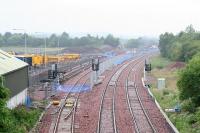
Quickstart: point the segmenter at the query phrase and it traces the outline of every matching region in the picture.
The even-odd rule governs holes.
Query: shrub
[[[188,118],[188,122],[189,124],[193,124],[197,122],[197,117],[196,119],[195,115],[189,115]]]
[[[23,107],[14,108],[16,109],[11,110],[6,107],[6,102],[9,96],[9,90],[3,86],[3,80],[1,76],[0,79],[0,133],[4,132],[5,133],[25,133],[29,131],[34,125],[39,117],[41,111],[37,109],[28,109],[22,106]]]
[[[169,91],[165,89],[163,91],[163,95],[169,95]]]
[[[200,106],[200,95],[199,97],[200,91],[199,83],[200,81],[200,56],[195,56],[191,61],[190,59],[189,64],[187,64],[186,68],[182,70],[179,74],[179,79],[177,83],[177,85],[179,89],[180,93],[180,99],[183,100],[191,99],[191,101],[195,104],[196,108],[198,106]]]
[[[187,99],[189,100],[184,100],[181,105],[182,109],[184,110],[182,111],[187,111],[191,113],[194,113],[196,110],[195,104],[193,103],[191,99]]]

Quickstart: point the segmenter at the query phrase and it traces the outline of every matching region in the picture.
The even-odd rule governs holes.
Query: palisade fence
[[[52,66],[51,65],[53,64],[48,64],[46,67],[42,66],[38,68],[35,68],[31,67],[29,73],[29,85],[30,87],[36,85],[38,85],[42,82],[39,82],[48,78],[48,70],[51,70]],[[83,58],[85,59],[80,59],[75,61],[61,62],[58,63],[58,71],[61,72],[67,72],[71,71],[74,67],[78,67],[84,65],[86,64],[84,63],[89,63],[91,59],[89,58]]]
[[[101,81],[99,80],[99,76],[107,70],[112,69],[114,65],[115,66],[121,64],[126,61],[130,59],[132,59],[136,57],[137,57],[137,55],[133,55],[133,53],[125,53],[127,54],[115,55],[111,56],[107,56],[106,60],[103,60],[105,61],[99,63],[99,70],[97,71],[92,71],[90,77],[90,88],[93,88],[94,85],[100,83]]]
[[[42,66],[34,68],[35,67],[30,67],[29,74],[29,87],[28,92],[30,96],[34,92],[36,88],[40,90],[44,90],[46,86],[45,83],[40,82],[43,80],[47,80],[48,78],[48,70],[51,70],[52,68],[52,64],[48,64],[46,67]],[[65,72],[67,73],[72,71],[72,69],[79,67],[83,67],[89,63],[91,63],[91,58],[94,58],[90,56],[91,57],[84,57],[78,60],[63,62],[59,62],[57,66],[58,66],[58,71],[61,72]],[[47,88],[51,89],[51,85],[53,84],[48,84]]]

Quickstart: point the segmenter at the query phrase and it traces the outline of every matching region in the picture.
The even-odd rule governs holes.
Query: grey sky
[[[176,33],[180,31],[180,30],[184,30],[187,25],[192,24],[198,30],[200,30],[200,1],[198,0],[1,0],[0,9],[0,32],[10,31],[14,28],[21,28],[26,29],[27,32],[36,32],[40,31],[45,32],[54,32],[59,33],[65,31],[71,33],[107,33],[111,33],[117,36],[127,36],[131,37],[144,36],[157,36],[161,33],[167,31]]]

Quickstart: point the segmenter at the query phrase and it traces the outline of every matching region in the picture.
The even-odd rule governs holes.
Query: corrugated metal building
[[[24,104],[26,100],[27,96],[27,89],[29,84],[28,75],[28,64],[22,61],[7,53],[1,50],[0,51],[0,76],[3,76],[4,78],[4,83],[5,87],[9,88],[11,92],[11,96],[7,104],[7,105],[9,108],[13,108],[20,104]]]

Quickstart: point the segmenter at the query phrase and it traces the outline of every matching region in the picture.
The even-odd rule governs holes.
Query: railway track
[[[98,125],[97,129],[97,133],[103,132],[101,133],[108,132],[112,132],[117,133],[118,131],[117,125],[116,122],[116,109],[115,105],[116,97],[116,89],[117,87],[116,82],[117,82],[120,75],[121,75],[125,68],[126,68],[135,61],[135,60],[126,63],[122,65],[113,73],[111,77],[108,81],[106,86],[101,96],[101,100],[99,112]]]
[[[140,96],[138,92],[138,88],[139,89],[135,83],[136,78],[135,72],[136,74],[137,67],[143,67],[143,61],[139,62],[134,68],[130,69],[130,72],[129,70],[128,75],[126,81],[126,86],[125,84],[126,90],[126,94],[127,102],[129,109],[130,112],[134,123],[135,131],[136,133],[147,132],[155,133],[157,132],[156,129],[152,123],[149,117],[143,104]]]
[[[141,72],[145,69],[141,68],[143,67],[139,67],[138,70],[139,71],[135,73],[135,86],[137,90],[137,92],[141,100],[140,100],[142,105],[145,107],[146,115],[147,113],[148,117],[155,129],[154,133],[155,132],[160,133],[160,132],[167,133],[174,133],[175,131],[173,129],[166,120],[160,112],[160,111],[156,105],[153,98],[148,94],[147,88],[146,88],[143,86],[141,78],[142,78]],[[131,76],[133,74],[132,72]]]
[[[129,133],[135,132],[135,128],[136,128],[134,123],[134,119],[131,118],[131,113],[130,113],[128,104],[126,98],[126,88],[125,90],[126,84],[126,80],[129,76],[129,73],[132,68],[133,68],[145,58],[145,56],[141,56],[141,57],[129,64],[123,71],[119,77],[117,81],[116,102],[116,113],[117,117],[116,118],[118,127],[118,131],[121,132],[127,131],[125,132],[127,133],[131,132]]]
[[[167,132],[171,133],[175,132],[172,129],[161,114],[159,110],[157,108],[151,96],[147,94],[147,89],[143,87],[141,77],[142,79],[142,73],[141,73],[144,69],[144,58],[135,65],[127,67],[127,72],[125,73],[124,80],[121,84],[123,88],[125,84],[125,87],[126,99],[129,111],[131,115],[134,127],[134,132],[139,133],[147,132],[156,133],[162,132],[169,133]],[[129,132],[131,131],[126,131]]]
[[[154,113],[158,113],[156,109],[149,107],[155,104],[151,98],[145,91],[146,91],[141,84],[141,72],[144,66],[144,55],[133,60],[126,61],[126,62],[114,68],[106,78],[106,80],[100,85],[102,89],[99,94],[99,105],[92,105],[99,109],[93,109],[98,113],[90,115],[90,109],[84,109],[87,111],[84,113],[79,113],[79,119],[76,115],[76,111],[78,104],[80,93],[75,94],[73,93],[67,93],[64,97],[61,104],[60,108],[56,110],[55,116],[56,118],[52,124],[50,131],[54,133],[59,132],[70,132],[74,133],[77,126],[81,126],[82,125],[81,129],[85,126],[91,127],[95,124],[88,126],[88,122],[94,119],[97,119],[95,123],[97,122],[97,127],[93,128],[98,133],[105,133],[110,132],[114,133],[123,132],[127,133],[132,132],[140,133],[147,132],[155,133],[159,132],[163,132],[163,130],[158,130],[158,125],[157,123],[151,115]],[[80,91],[83,86],[89,79],[85,77],[89,73],[89,69],[83,74],[73,82],[72,90],[78,84],[83,84],[79,87]],[[71,98],[75,102],[70,109],[65,108],[66,101]],[[155,116],[159,118],[159,122],[163,125],[164,121],[160,116]],[[81,120],[82,122],[75,122],[75,118]],[[89,127],[87,132],[92,131]],[[78,132],[84,132],[79,129]],[[169,131],[168,128],[164,131]],[[83,121],[85,119],[88,121]],[[77,123],[80,125],[75,125]],[[97,97],[96,102],[98,101]]]
[[[101,96],[101,105],[100,105],[98,122],[97,133],[104,132],[116,132],[114,133],[118,132],[116,130],[116,125],[114,121],[115,121],[114,108],[114,96],[115,84],[114,82],[114,86],[109,86],[109,82],[111,81],[112,77],[111,77],[107,83],[107,84],[104,91],[103,92]]]
[[[72,111],[74,110],[70,111],[70,110],[77,107],[78,97],[79,99],[79,95],[78,91],[77,94],[73,93],[72,92],[73,88],[75,88],[77,84],[78,85],[80,90],[81,90],[83,86],[86,82],[87,78],[88,79],[87,75],[89,75],[90,71],[91,70],[86,70],[80,74],[78,78],[73,78],[62,84],[70,84],[71,86],[70,91],[69,89],[68,93],[58,93],[55,97],[59,98],[59,99],[61,102],[60,106],[56,107],[56,106],[51,105],[46,112],[42,120],[42,124],[39,128],[39,131],[37,132],[43,133],[54,132],[58,132],[62,125],[60,126],[59,127],[59,123],[64,123],[62,122],[65,121],[69,121],[69,116],[67,119],[66,117],[68,113],[70,117],[72,113],[69,114],[69,112],[74,112]],[[65,106],[66,100],[69,100],[67,99],[71,97],[71,101],[72,99],[74,103],[72,108],[70,109],[71,108],[66,109]],[[73,127],[74,126],[68,124],[67,127],[67,129],[61,129],[62,130],[67,130],[71,132],[71,130]],[[64,108],[64,112],[63,114],[63,110]],[[71,123],[71,120],[70,122],[67,123]],[[63,119],[61,118],[66,118],[64,119]],[[61,120],[63,121],[61,122],[60,120]],[[79,85],[80,84],[82,85]]]
[[[140,68],[143,68],[144,57],[142,57],[138,59],[125,64],[118,69],[112,76],[109,80],[107,85],[101,96],[101,102],[99,114],[99,119],[98,124],[97,133],[112,132],[116,133],[119,132],[138,132],[136,133],[147,132],[155,133],[157,132],[148,115],[138,92],[138,88],[135,82],[136,79],[134,78],[129,81],[130,75],[134,75],[134,73],[138,73],[135,71]],[[121,88],[125,88],[125,90],[126,100],[120,102],[124,105],[127,104],[128,107],[122,108],[118,107],[123,105],[121,104],[118,106],[116,106],[115,102],[121,101],[116,99],[116,97],[120,97],[120,99],[123,99],[122,95],[116,95],[116,91],[118,91],[118,89],[123,89]],[[124,123],[128,124],[128,126],[126,125],[120,125],[121,122],[119,121],[121,120],[123,121],[122,117],[124,117]],[[130,117],[131,116],[132,116],[132,120],[127,120],[126,118]],[[128,108],[129,112],[119,112],[128,110],[125,108]],[[118,117],[117,121],[116,117]],[[126,127],[128,128],[123,128]]]
[[[88,76],[90,72],[91,71],[87,71],[85,74],[80,77],[79,78],[71,88],[69,93],[65,96],[63,101],[59,109],[58,108],[58,113],[55,124],[53,128],[53,133],[62,132],[69,132],[73,133],[74,131],[74,117],[78,103],[78,98],[79,100],[80,93],[83,87],[86,83],[87,82],[89,77]],[[70,108],[66,108],[65,105],[67,101],[68,100],[73,101],[73,106]],[[72,93],[73,88],[77,87],[78,84],[79,91],[76,93]]]

